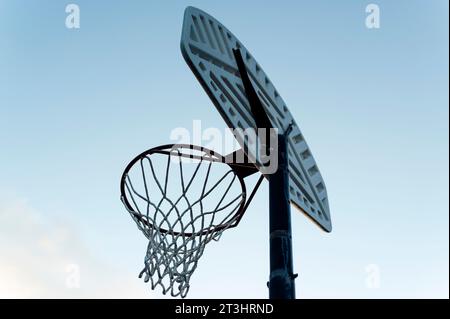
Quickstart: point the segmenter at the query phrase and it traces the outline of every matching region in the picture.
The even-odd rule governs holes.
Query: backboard
[[[288,144],[289,166],[289,191],[291,203],[308,216],[324,230],[328,232],[332,230],[326,187],[316,163],[300,129],[296,123],[283,100],[268,77],[249,51],[245,47],[228,29],[210,15],[194,7],[188,7],[185,12],[181,41],[181,50],[184,58],[221,115],[231,129],[239,129],[256,128],[235,58],[232,49],[239,49],[245,63],[250,80],[271,122],[272,126],[283,131],[292,123],[292,131],[289,136]],[[244,136],[239,136],[239,130],[235,136],[243,149],[251,151],[255,149]],[[255,159],[258,154],[248,154]]]

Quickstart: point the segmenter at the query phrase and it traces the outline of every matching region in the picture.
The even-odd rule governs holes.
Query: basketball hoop
[[[165,294],[170,291],[170,295],[185,297],[189,290],[189,281],[207,244],[213,240],[217,241],[225,230],[238,224],[250,201],[246,201],[247,195],[244,178],[255,169],[245,164],[226,163],[226,158],[215,152],[205,148],[193,145],[165,145],[148,150],[137,157],[126,167],[121,180],[121,198],[127,210],[149,241],[143,269],[138,277],[144,277],[145,282],[150,282],[153,290],[159,285]],[[251,194],[250,200],[262,180],[262,176]]]

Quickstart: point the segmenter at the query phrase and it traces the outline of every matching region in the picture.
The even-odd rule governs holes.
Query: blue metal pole
[[[278,134],[278,168],[274,174],[269,175],[270,219],[269,217],[270,229],[270,264],[269,295],[269,299],[295,299],[295,279],[297,275],[294,275],[293,270],[292,242],[291,229],[291,219],[289,195],[289,180],[288,163],[287,136],[283,134]]]

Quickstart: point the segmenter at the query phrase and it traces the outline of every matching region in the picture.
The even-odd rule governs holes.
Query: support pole
[[[293,273],[292,243],[291,228],[291,220],[289,194],[288,152],[287,149],[287,137],[283,134],[278,134],[278,168],[274,174],[269,175],[270,218],[269,220],[270,226],[270,279],[268,284],[269,290],[269,299],[295,299],[295,278],[298,276]]]

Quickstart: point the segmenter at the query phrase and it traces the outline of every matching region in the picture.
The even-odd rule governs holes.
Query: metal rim
[[[136,211],[133,208],[127,198],[126,193],[126,179],[130,170],[138,161],[147,156],[154,154],[164,154],[162,151],[169,149],[188,149],[201,151],[210,155],[216,157],[218,163],[227,164],[237,177],[240,183],[242,191],[242,200],[238,209],[229,222],[220,225],[211,230],[200,231],[195,233],[191,233],[171,232],[175,236],[182,234],[187,237],[203,235],[220,231],[226,228],[232,228],[238,225],[246,209],[246,198],[247,194],[244,179],[230,163],[226,163],[225,157],[218,153],[207,148],[191,144],[167,144],[152,148],[136,156],[126,167],[121,177],[120,186],[121,198],[128,211],[134,215],[140,222],[153,229],[153,224],[151,224],[145,220],[144,221]],[[160,232],[165,233],[169,232],[169,231],[163,228],[158,228]]]

